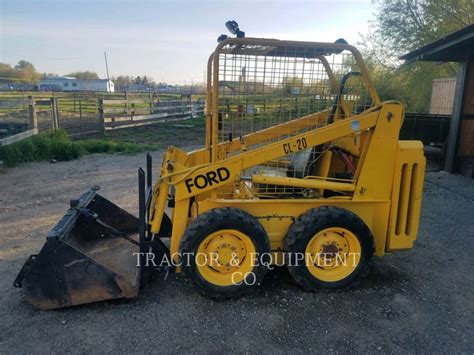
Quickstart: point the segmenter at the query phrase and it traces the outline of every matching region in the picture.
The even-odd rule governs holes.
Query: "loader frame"
[[[154,188],[154,195],[150,208],[150,230],[152,234],[159,233],[171,185],[173,188],[172,202],[173,206],[170,251],[175,260],[179,260],[180,241],[190,221],[210,209],[230,206],[242,209],[257,217],[268,233],[272,251],[277,254],[282,251],[284,238],[289,227],[298,216],[311,208],[322,206],[338,206],[354,212],[363,219],[374,235],[377,256],[382,256],[387,252],[411,248],[417,233],[425,162],[420,141],[397,141],[404,116],[404,106],[397,102],[381,102],[373,86],[359,52],[354,47],[344,44],[309,43],[316,48],[350,51],[356,60],[363,79],[373,101],[373,107],[357,115],[343,117],[348,111],[342,97],[333,121],[323,127],[289,137],[247,152],[244,147],[260,140],[263,135],[278,134],[283,128],[288,131],[314,121],[326,122],[331,112],[324,111],[306,116],[272,127],[224,142],[218,142],[217,135],[219,127],[219,77],[219,54],[230,45],[242,45],[247,44],[278,47],[287,41],[245,38],[227,40],[219,44],[208,60],[206,124],[206,135],[205,148],[188,153],[171,146],[164,156],[160,176]],[[335,141],[344,149],[350,149],[341,138],[362,135],[361,154],[353,181],[340,181],[326,177],[302,180],[282,177],[252,176],[252,182],[289,186],[304,186],[316,189],[350,191],[353,195],[343,198],[285,199],[262,199],[236,194],[230,198],[219,197],[219,190],[225,185],[231,185],[241,180],[241,172],[247,168],[308,148]],[[324,64],[335,91],[340,88],[329,66]],[[309,44],[306,42],[289,42],[296,46]],[[321,63],[326,63],[324,56],[320,56]],[[238,155],[228,154],[240,150]]]

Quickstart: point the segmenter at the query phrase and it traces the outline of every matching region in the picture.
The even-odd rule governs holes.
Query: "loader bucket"
[[[33,255],[26,261],[15,282],[15,286],[23,288],[27,301],[37,308],[44,309],[57,308],[123,297],[130,298],[137,296],[140,283],[140,270],[137,266],[136,252],[140,252],[138,234],[138,219],[99,195],[96,189],[91,189],[76,200],[71,200],[71,208],[48,234],[45,244],[38,255]]]
[[[151,157],[148,161],[149,178],[148,182],[149,188],[145,192],[145,176],[143,170],[139,168],[139,218],[135,217],[98,194],[98,187],[90,189],[77,199],[72,200],[70,209],[47,235],[46,242],[39,254],[30,256],[23,266],[14,283],[14,287],[21,287],[28,302],[39,309],[52,309],[112,299],[136,297],[147,275],[143,266],[138,266],[138,252],[146,250],[151,244],[146,239],[147,232],[146,223],[146,192],[151,195]]]

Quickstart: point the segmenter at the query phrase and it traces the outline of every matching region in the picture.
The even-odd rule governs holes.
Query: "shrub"
[[[89,139],[78,141],[72,141],[64,130],[59,130],[42,133],[4,147],[0,147],[0,160],[3,160],[5,166],[9,167],[14,166],[20,163],[49,160],[54,159],[60,161],[65,161],[79,158],[82,154],[103,153],[119,153],[132,154],[157,149],[157,145],[147,144],[140,144],[108,140],[104,139]]]
[[[52,159],[61,160],[68,160],[78,158],[81,154],[81,149],[69,139],[67,135],[64,131],[59,130],[50,132],[42,133],[37,135],[12,144],[1,148],[1,156],[5,166],[13,166],[19,163]]]

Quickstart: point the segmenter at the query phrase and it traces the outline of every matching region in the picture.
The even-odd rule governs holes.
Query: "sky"
[[[360,34],[367,34],[375,9],[371,0],[335,1],[245,1],[222,1],[96,0],[29,0],[0,0],[0,62],[14,65],[22,59],[32,62],[38,71],[63,75],[75,71],[95,71],[103,78],[107,78],[103,51],[107,52],[110,76],[127,75],[150,75],[155,81],[176,84],[186,84],[203,82],[207,59],[217,44],[216,39],[222,33],[228,34],[224,25],[227,20],[236,20],[248,37],[262,37],[295,40],[330,42],[342,37],[352,44],[356,44],[362,40]]]

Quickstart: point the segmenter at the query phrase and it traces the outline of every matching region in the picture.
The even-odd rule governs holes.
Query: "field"
[[[255,293],[234,301],[215,302],[198,294],[181,275],[158,275],[151,285],[136,300],[107,302],[54,311],[37,311],[23,301],[19,290],[12,287],[13,280],[27,256],[40,250],[47,232],[65,212],[70,199],[92,185],[100,185],[103,195],[132,213],[137,214],[137,168],[145,163],[144,155],[98,155],[87,156],[75,161],[56,163],[33,163],[0,171],[0,299],[0,353],[65,352],[81,353],[142,352],[229,352],[238,349],[243,352],[307,352],[462,353],[472,353],[474,301],[472,295],[474,287],[472,252],[474,245],[473,235],[474,187],[470,179],[438,172],[427,172],[419,237],[416,247],[411,251],[377,259],[370,275],[358,288],[346,293],[308,293],[295,286],[283,268],[269,273]],[[185,138],[173,137],[174,141],[188,150],[196,147],[182,142]],[[153,140],[153,134],[142,130],[140,141]],[[155,163],[161,161],[162,150],[153,153]]]

